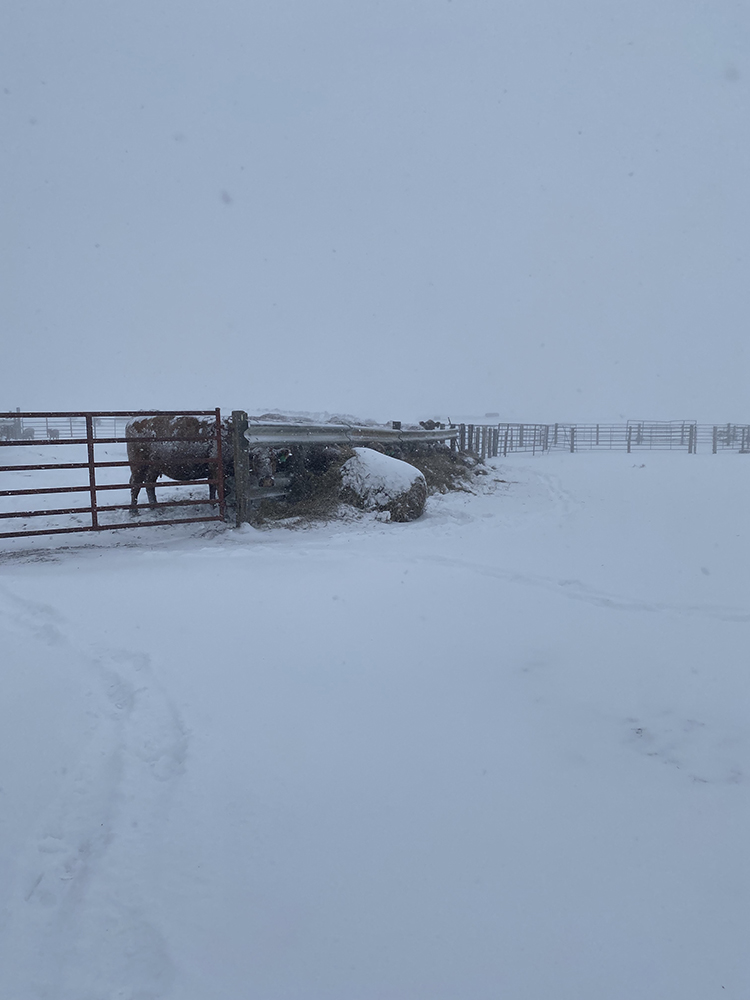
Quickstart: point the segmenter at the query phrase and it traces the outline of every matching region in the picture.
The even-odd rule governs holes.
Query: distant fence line
[[[69,413],[52,416],[31,416],[11,412],[0,415],[0,441],[25,440],[59,440],[85,438],[87,433],[86,420],[84,414]],[[124,437],[126,422],[132,417],[101,415],[93,415],[93,433],[95,438]]]
[[[514,453],[608,451],[682,450],[692,454],[710,449],[714,454],[720,451],[733,451],[744,454],[750,453],[750,425],[724,424],[718,425],[702,424],[692,421],[630,421],[622,424],[575,424],[565,423],[543,424],[506,423],[488,425],[470,424],[459,424],[458,450],[484,458],[504,456]]]
[[[418,429],[413,437],[440,439],[439,428],[446,429],[445,442],[458,450],[482,457],[497,457],[514,453],[606,451],[681,450],[689,453],[731,451],[750,454],[750,424],[700,424],[695,421],[632,421],[616,424],[589,424],[557,423],[437,424],[431,421],[421,426],[436,429],[430,436]],[[61,440],[86,437],[86,427],[84,417],[74,414],[51,417],[31,417],[20,413],[4,413],[0,419],[0,440]],[[127,417],[94,416],[92,431],[95,439],[124,437]],[[330,437],[339,428],[333,426],[301,425],[299,432],[312,439],[316,431],[326,431]],[[390,428],[382,431],[383,436],[397,436],[405,439],[412,432],[394,423],[401,434],[395,435]],[[375,439],[382,430],[367,428],[368,439]]]

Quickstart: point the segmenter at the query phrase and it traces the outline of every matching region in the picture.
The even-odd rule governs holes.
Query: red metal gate
[[[13,498],[50,496],[60,494],[87,494],[88,505],[69,508],[39,508],[28,510],[0,510],[0,520],[47,517],[51,523],[40,529],[25,526],[22,530],[0,532],[3,538],[215,521],[223,521],[225,513],[221,415],[218,409],[203,411],[12,412],[0,415],[0,461],[15,457],[25,457],[24,453],[5,449],[50,449],[49,457],[62,458],[61,449],[77,446],[82,460],[0,465],[6,486],[8,475],[32,479],[42,472],[44,482],[28,488],[0,489],[0,496],[7,506],[16,502]],[[152,484],[140,483],[104,482],[109,476],[98,471],[130,467],[127,459],[107,457],[100,461],[96,451],[138,440],[160,443],[206,442],[206,437],[135,437],[125,434],[125,423],[130,419],[161,417],[201,417],[211,428],[209,454],[200,462],[209,466],[209,477],[180,481],[170,480],[154,484],[159,488],[215,486],[216,498],[166,499],[158,503],[158,509],[211,505],[211,513],[200,516],[147,520],[136,518],[111,522],[112,512],[132,511],[131,503],[102,504],[98,495],[103,492],[130,490],[134,486],[145,487]],[[85,484],[76,482],[56,486],[51,480],[64,472],[66,477],[77,470],[86,471]],[[55,526],[54,522],[61,517],[78,522]],[[149,503],[138,503],[136,509],[155,510]],[[81,523],[84,518],[91,523]]]

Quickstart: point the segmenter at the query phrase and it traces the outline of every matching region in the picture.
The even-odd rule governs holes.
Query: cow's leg
[[[138,472],[134,470],[131,474],[130,478],[131,492],[130,512],[133,516],[138,514],[137,503],[139,494],[141,489],[141,485],[135,485],[143,482]]]
[[[137,514],[138,510],[137,503],[141,488],[145,486],[148,499],[149,505],[153,507],[157,505],[155,485],[155,479],[147,466],[134,467],[130,478],[131,490],[131,499],[130,510],[131,514]]]

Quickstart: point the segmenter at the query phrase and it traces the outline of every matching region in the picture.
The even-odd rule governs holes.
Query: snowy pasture
[[[6,540],[0,550],[0,625],[4,690],[0,710],[0,992],[3,1000],[503,1000],[702,1000],[750,996],[750,817],[748,476],[744,455],[560,455],[491,461],[475,492],[431,497],[419,522],[387,525],[366,514],[302,530],[178,526],[51,540]]]

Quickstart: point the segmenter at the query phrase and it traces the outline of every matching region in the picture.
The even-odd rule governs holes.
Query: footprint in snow
[[[688,780],[696,783],[717,784],[743,784],[749,771],[750,742],[745,735],[729,726],[718,727],[694,718],[681,719],[670,713],[664,713],[647,721],[636,718],[627,718],[628,734],[625,740],[633,749],[657,763],[661,763],[683,772]]]

